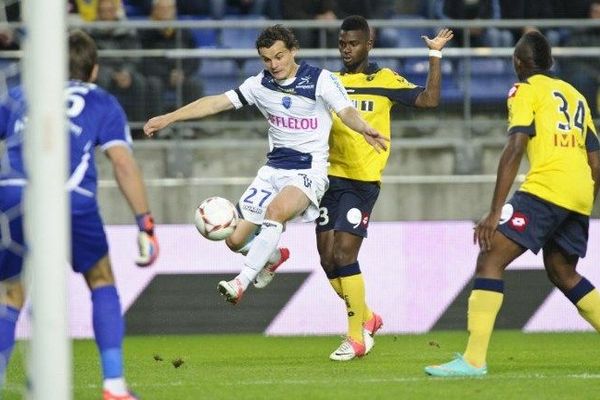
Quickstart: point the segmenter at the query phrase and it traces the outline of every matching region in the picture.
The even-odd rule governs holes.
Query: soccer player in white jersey
[[[144,127],[145,134],[150,135],[176,121],[200,118],[247,105],[256,105],[269,123],[268,135],[270,148],[266,165],[260,168],[256,177],[240,199],[238,207],[243,219],[234,232],[227,240],[227,245],[233,250],[246,255],[243,269],[232,281],[220,281],[217,287],[226,300],[234,304],[239,302],[244,292],[265,265],[279,263],[288,256],[276,248],[285,223],[295,218],[307,222],[314,221],[319,215],[318,203],[328,186],[327,170],[328,140],[332,122],[331,109],[335,112],[345,124],[363,136],[366,141],[378,150],[386,149],[387,140],[363,120],[352,104],[340,82],[331,72],[303,63],[297,64],[295,58],[298,48],[298,41],[290,30],[280,25],[275,25],[262,31],[255,43],[265,69],[255,76],[249,78],[236,89],[219,95],[203,97],[172,112],[150,119]],[[253,237],[259,226],[261,232]]]

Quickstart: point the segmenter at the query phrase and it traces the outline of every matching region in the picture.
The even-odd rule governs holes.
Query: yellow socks
[[[485,365],[487,352],[496,317],[501,307],[503,299],[503,281],[495,279],[477,278],[475,281],[474,288],[469,298],[468,311],[468,325],[469,337],[466,349],[463,357],[474,366],[479,368]]]
[[[600,294],[598,291],[586,278],[582,278],[576,286],[567,292],[565,294],[568,299],[576,306],[581,316],[587,321],[600,333]]]
[[[340,275],[339,279],[341,283],[343,298],[346,304],[348,320],[348,336],[358,342],[363,343],[363,319],[365,311],[365,289],[364,280],[360,270],[358,262],[339,268]]]
[[[342,299],[344,298],[343,294],[341,281],[339,277],[331,278],[328,277],[329,282],[333,289],[340,298]]]

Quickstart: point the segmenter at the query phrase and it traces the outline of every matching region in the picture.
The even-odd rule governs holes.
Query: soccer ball
[[[203,201],[196,209],[194,217],[196,227],[199,233],[206,238],[214,241],[223,240],[230,236],[234,231],[238,221],[238,214],[234,205],[227,199],[220,197],[211,197]]]

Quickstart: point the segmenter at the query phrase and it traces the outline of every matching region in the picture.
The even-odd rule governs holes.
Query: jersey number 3
[[[572,130],[571,121],[573,121],[573,125],[577,128],[582,132],[584,131],[585,107],[583,101],[579,100],[577,102],[577,107],[573,119],[569,111],[569,105],[567,100],[563,94],[558,91],[554,91],[552,94],[562,102],[559,106],[559,110],[563,115],[565,119],[564,121],[558,122],[557,126],[559,130],[566,131]]]

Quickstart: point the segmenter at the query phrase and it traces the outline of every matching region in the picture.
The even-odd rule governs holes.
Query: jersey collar
[[[371,75],[377,72],[381,69],[376,62],[373,62],[368,64],[367,68],[362,73],[366,75]],[[340,72],[341,75],[348,73],[347,68],[343,67]]]

